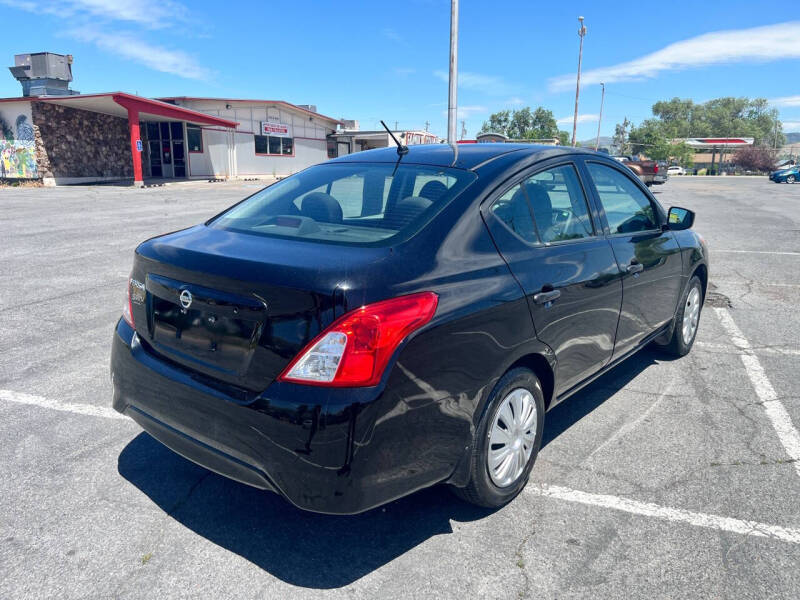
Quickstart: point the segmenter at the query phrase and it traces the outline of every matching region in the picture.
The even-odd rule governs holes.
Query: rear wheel
[[[797,180],[796,179],[794,175],[789,175],[786,180],[788,184],[789,183],[793,183]]]
[[[541,445],[544,419],[544,399],[541,384],[533,372],[524,368],[515,368],[504,375],[495,386],[486,411],[477,431],[472,454],[472,469],[469,484],[464,488],[453,488],[454,492],[464,500],[477,505],[492,508],[502,506],[514,498],[524,488]]]
[[[671,339],[664,347],[665,351],[677,357],[684,356],[690,352],[696,337],[703,301],[703,292],[701,280],[695,275],[690,280],[681,299],[681,305],[676,316]]]

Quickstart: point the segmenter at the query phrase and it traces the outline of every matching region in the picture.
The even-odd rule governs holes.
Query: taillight
[[[130,277],[127,281],[126,290],[126,300],[123,307],[122,316],[125,321],[133,328],[135,328],[134,321],[132,313],[131,292],[131,280]]]
[[[407,336],[430,321],[434,314],[438,303],[438,296],[432,292],[421,292],[374,303],[351,311],[336,321],[307,345],[279,376],[278,380],[314,385],[342,387],[357,387],[377,385],[394,351]]]
[[[654,173],[658,174],[659,168],[657,164],[655,164],[654,167]]]

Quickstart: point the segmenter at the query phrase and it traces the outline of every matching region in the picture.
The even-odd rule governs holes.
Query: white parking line
[[[800,356],[800,349],[769,347],[751,347],[751,351],[757,354],[784,356]],[[702,349],[726,353],[732,353],[739,354],[740,352],[737,347],[726,344],[704,342],[696,341],[695,346]]]
[[[794,463],[796,471],[800,476],[800,432],[795,428],[787,411],[779,399],[758,358],[754,353],[749,342],[735,323],[729,311],[724,308],[714,308],[716,313],[723,327],[733,343],[741,352],[740,357],[750,380],[779,439],[785,450]]]
[[[682,522],[690,525],[758,537],[767,537],[800,545],[800,530],[756,522],[700,513],[643,502],[610,495],[590,493],[563,487],[543,485],[539,486],[529,485],[524,490],[529,494],[617,510],[633,514],[676,522]],[[62,403],[38,396],[7,390],[0,390],[0,400],[88,416],[128,420],[124,416],[109,408],[73,403]]]
[[[86,404],[64,403],[43,397],[9,390],[0,390],[0,400],[20,404],[31,405],[58,411],[66,412],[88,416],[118,419],[126,419],[126,417],[110,408]]]
[[[778,255],[796,256],[800,257],[800,252],[784,251],[771,251],[749,250],[723,250],[715,248],[713,250],[714,253],[730,253],[753,254]]]
[[[536,487],[529,485],[525,490],[534,495],[558,499],[592,506],[596,506],[674,522],[682,522],[694,526],[752,536],[771,538],[800,545],[800,530],[750,521],[695,512],[648,503],[610,495],[590,493],[557,486],[546,486]]]

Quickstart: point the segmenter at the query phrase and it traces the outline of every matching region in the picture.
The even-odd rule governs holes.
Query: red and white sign
[[[261,135],[266,135],[280,137],[292,137],[291,125],[281,123],[276,120],[270,120],[268,121],[261,121]]]

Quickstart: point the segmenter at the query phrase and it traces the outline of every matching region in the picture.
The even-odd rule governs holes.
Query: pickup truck
[[[624,164],[634,172],[646,186],[665,184],[668,178],[667,170],[665,165],[659,165],[658,161],[650,160],[636,160],[629,156],[613,156],[614,159]]]

